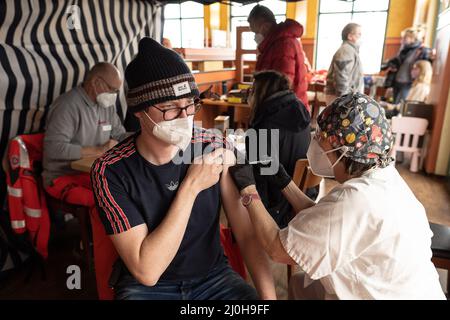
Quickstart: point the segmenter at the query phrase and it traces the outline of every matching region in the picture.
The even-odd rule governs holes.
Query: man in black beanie
[[[101,220],[120,257],[121,271],[114,286],[116,299],[221,299],[276,299],[272,275],[267,259],[255,236],[248,216],[230,177],[226,163],[234,163],[234,154],[229,150],[225,149],[223,139],[203,129],[193,127],[193,117],[199,107],[198,100],[199,92],[189,68],[177,53],[162,46],[151,38],[143,38],[139,44],[139,52],[126,68],[125,77],[128,86],[127,99],[128,108],[139,119],[141,130],[112,149],[94,163],[91,176],[97,206]],[[231,269],[224,254],[219,238],[219,217],[222,202],[258,293]]]

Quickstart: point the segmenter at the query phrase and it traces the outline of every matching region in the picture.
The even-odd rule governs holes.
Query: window
[[[202,4],[191,1],[187,1],[180,4],[166,4],[164,8],[164,30],[163,37],[168,38],[171,42],[173,47],[178,48],[182,47],[185,48],[204,48],[204,10]]]
[[[244,5],[237,3],[232,2],[230,14],[231,26],[231,46],[236,49],[236,26],[248,26],[247,18],[249,14],[253,8],[257,3],[264,6],[268,7],[274,14],[277,22],[283,22],[286,18],[286,2],[277,0],[266,0],[255,3]],[[244,49],[256,49],[256,44],[254,40],[254,33],[243,33],[243,42],[242,44]]]
[[[352,1],[332,0],[320,0],[316,54],[316,69],[328,69],[334,54],[341,44],[341,32],[345,25],[350,22],[358,23],[362,28],[360,55],[364,73],[370,74],[379,72],[382,59],[384,44],[389,4],[389,0],[356,0]]]

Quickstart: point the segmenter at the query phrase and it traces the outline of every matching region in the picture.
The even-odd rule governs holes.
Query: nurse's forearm
[[[315,205],[315,202],[313,201],[300,190],[296,184],[292,181],[281,191],[293,208],[295,213],[298,213],[303,210],[313,206]]]
[[[251,220],[256,234],[256,236],[266,252],[272,257],[273,244],[277,242],[279,237],[279,228],[278,226],[263,204],[261,200],[253,200],[247,208]],[[242,190],[240,194],[257,194],[256,186],[252,185]]]

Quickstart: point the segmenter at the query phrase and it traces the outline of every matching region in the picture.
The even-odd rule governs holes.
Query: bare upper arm
[[[227,169],[235,163],[235,156],[231,150],[225,150],[224,163],[225,163],[220,182],[220,187],[222,200],[227,218],[233,230],[233,233],[238,240],[242,240],[253,233],[253,228],[249,217],[247,211],[240,201],[240,195]]]
[[[141,247],[144,240],[148,234],[148,228],[146,224],[140,224],[124,232],[116,234],[110,235],[110,238],[120,257],[123,261],[129,270],[135,277],[139,277],[139,259]]]

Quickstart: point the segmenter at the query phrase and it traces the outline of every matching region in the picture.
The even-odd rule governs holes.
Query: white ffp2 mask
[[[189,145],[191,143],[193,126],[193,116],[189,116],[184,118],[178,118],[173,120],[167,121],[162,121],[157,123],[150,118],[146,112],[144,113],[150,121],[154,123],[153,131],[152,131],[155,136],[166,143],[174,145],[178,147],[179,149],[184,151]]]
[[[344,146],[331,150],[325,151],[321,148],[316,139],[313,138],[310,143],[307,153],[307,157],[311,170],[315,175],[328,178],[334,178],[335,176],[333,168],[341,159],[345,155],[348,150],[348,146]],[[332,165],[327,155],[327,154],[341,149],[345,150],[337,160]]]
[[[260,33],[255,33],[254,40],[257,44],[258,45],[263,42],[264,38],[264,36]]]
[[[115,93],[109,93],[105,92],[98,95],[97,94],[96,100],[99,105],[104,108],[108,108],[115,104],[117,98],[117,94]]]

